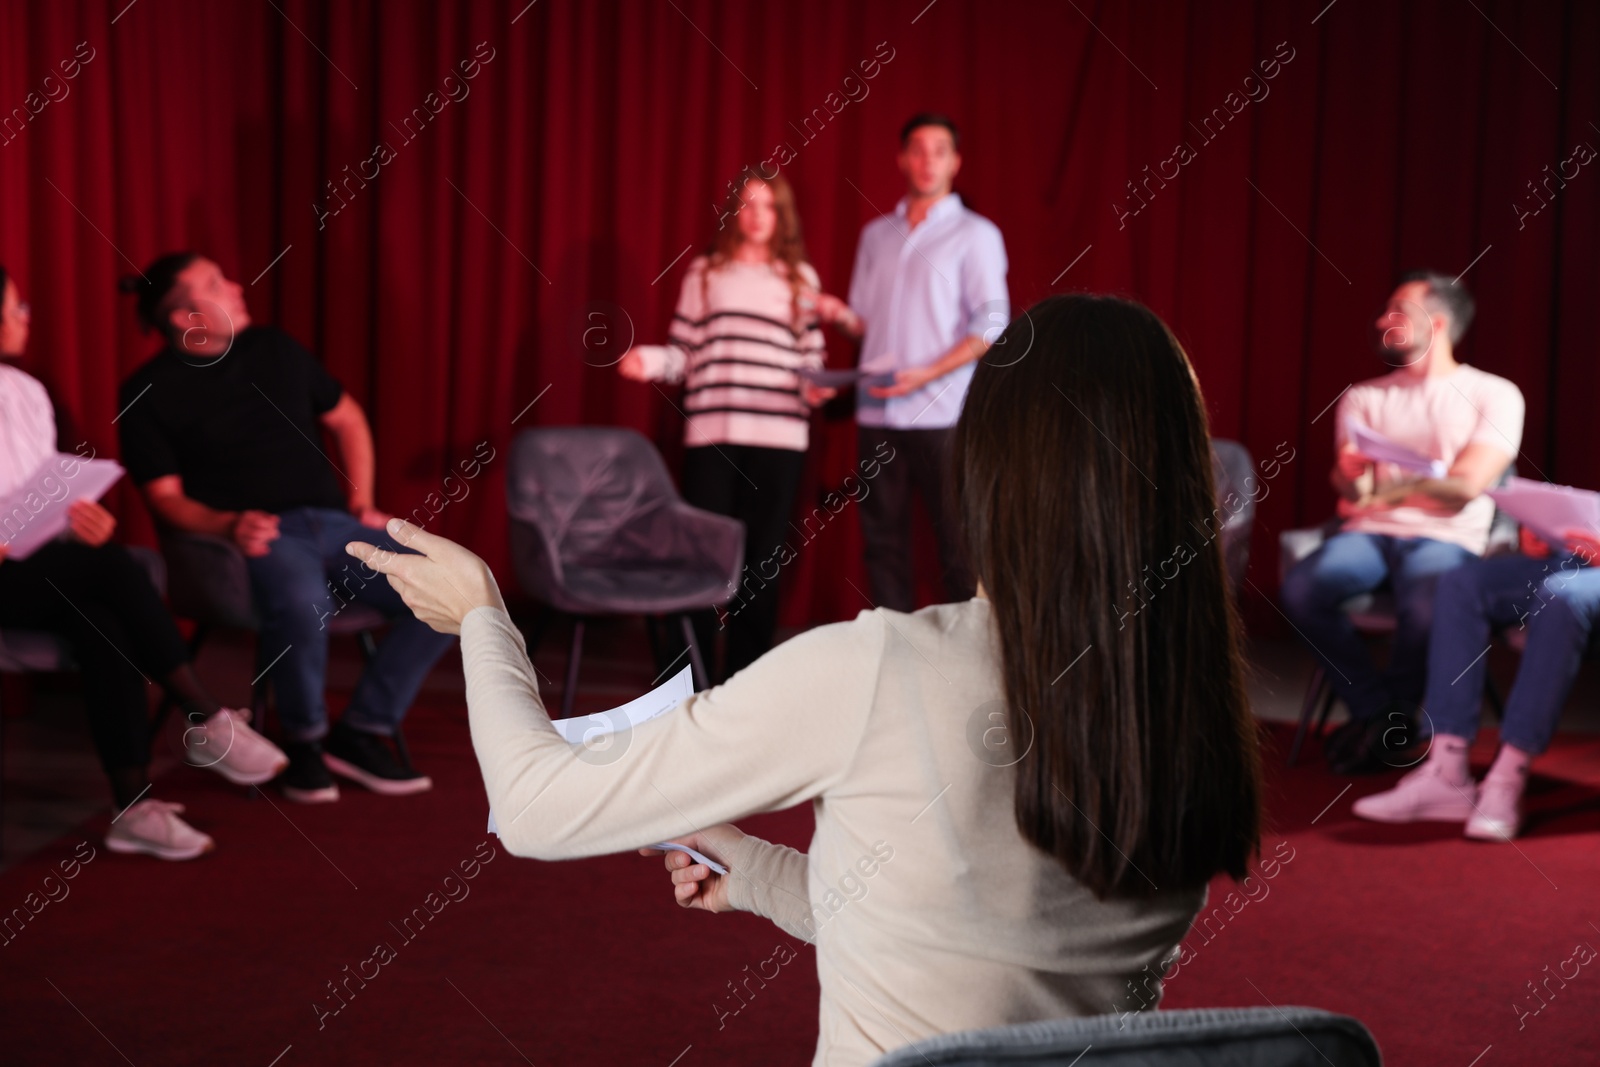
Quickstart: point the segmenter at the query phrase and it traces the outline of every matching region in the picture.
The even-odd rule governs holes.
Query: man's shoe
[[[409,795],[431,789],[432,781],[395,757],[386,738],[346,726],[341,720],[330,732],[326,739],[324,758],[327,768],[382,795]]]
[[[1352,812],[1359,817],[1383,823],[1407,823],[1417,821],[1440,821],[1463,822],[1472,816],[1477,795],[1476,785],[1470,780],[1462,784],[1452,783],[1445,778],[1436,764],[1430,760],[1406,775],[1391,790],[1359,798],[1354,802]]]
[[[173,861],[193,859],[215,848],[210,836],[196,830],[178,816],[185,810],[184,805],[145,797],[119,812],[114,818],[107,832],[105,843],[110,851],[127,854],[142,853]]]
[[[270,781],[288,766],[289,760],[281,749],[249,727],[249,712],[223,707],[199,725],[188,728],[183,735],[185,758],[191,765],[212,769],[235,784],[255,786]]]
[[[333,802],[339,800],[339,791],[323,761],[323,750],[319,741],[286,742],[284,750],[288,758],[288,766],[278,779],[286,799],[305,804]]]
[[[1498,842],[1509,842],[1515,839],[1520,831],[1522,822],[1521,799],[1523,790],[1521,781],[1492,777],[1485,779],[1480,790],[1476,809],[1466,824],[1464,836],[1476,840]]]
[[[1408,705],[1396,701],[1378,715],[1355,723],[1360,729],[1351,731],[1348,742],[1329,754],[1329,767],[1337,774],[1351,775],[1374,774],[1415,766],[1417,758],[1407,758],[1407,753],[1414,748],[1416,737],[1416,711]]]
[[[1367,721],[1351,718],[1332,731],[1328,736],[1322,749],[1330,767],[1336,762],[1346,758],[1351,747],[1358,742],[1365,732],[1367,725]]]

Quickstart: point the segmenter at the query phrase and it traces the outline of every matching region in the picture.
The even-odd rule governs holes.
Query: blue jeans
[[[1501,740],[1531,754],[1540,754],[1548,747],[1567,696],[1587,649],[1600,609],[1600,570],[1583,566],[1575,557],[1536,559],[1516,554],[1473,562],[1445,576],[1438,585],[1425,705],[1435,732],[1472,739],[1478,730],[1480,702],[1484,689],[1491,629],[1525,627],[1526,643],[1520,668],[1505,707]]]
[[[391,628],[362,674],[342,721],[371,734],[392,736],[434,663],[451,647],[455,637],[439,633],[413,616],[386,578],[344,552],[347,542],[359,541],[407,552],[382,531],[361,525],[353,515],[332,509],[298,508],[280,514],[279,536],[265,556],[246,559],[261,626],[260,637],[263,659],[283,654],[269,668],[285,737],[293,742],[323,738],[328,729],[324,690],[331,620],[342,608],[344,598],[375,607],[391,619]]]
[[[1355,719],[1377,717],[1391,700],[1421,702],[1426,678],[1428,639],[1434,616],[1434,592],[1440,575],[1478,557],[1461,546],[1428,538],[1406,538],[1346,531],[1333,536],[1289,572],[1279,593],[1283,609],[1324,665],[1333,688]],[[1397,624],[1387,669],[1380,673],[1363,638],[1357,633],[1342,605],[1346,600],[1377,589],[1388,582],[1396,605]]]

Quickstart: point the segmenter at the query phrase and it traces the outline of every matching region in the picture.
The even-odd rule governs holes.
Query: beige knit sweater
[[[515,855],[554,860],[624,851],[748,815],[813,802],[816,831],[807,853],[748,837],[729,860],[731,902],[815,944],[821,997],[816,1065],[866,1064],[888,1050],[937,1033],[1040,1019],[1128,1010],[1150,999],[1127,988],[1146,965],[1157,974],[1204,900],[1204,890],[1167,892],[1139,901],[1099,901],[1019,834],[1012,806],[1013,761],[996,730],[1004,699],[989,604],[982,597],[905,614],[879,609],[808,631],[782,644],[726,682],[595,750],[567,744],[550,726],[520,634],[503,611],[485,607],[468,614],[460,632],[472,737],[504,846]]]

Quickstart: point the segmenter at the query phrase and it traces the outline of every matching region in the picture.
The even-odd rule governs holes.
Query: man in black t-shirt
[[[252,326],[240,286],[226,278],[217,264],[192,252],[165,255],[124,285],[137,293],[140,322],[167,337],[168,347],[135,371],[121,387],[119,424],[123,462],[158,521],[173,528],[228,538],[244,553],[260,623],[261,648],[275,691],[290,763],[280,782],[288,798],[307,803],[337,800],[330,770],[388,796],[425,791],[432,784],[387,745],[429,670],[454,640],[415,619],[386,580],[348,558],[343,545],[356,540],[405,551],[382,530],[389,517],[373,506],[374,454],[370,429],[360,406],[295,339],[275,328]],[[343,718],[329,731],[323,694],[330,620],[349,599],[376,606],[392,618],[391,630],[364,671]],[[342,468],[320,446],[324,430],[335,439]]]

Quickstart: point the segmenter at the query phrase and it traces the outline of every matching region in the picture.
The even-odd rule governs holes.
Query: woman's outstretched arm
[[[611,853],[670,839],[751,814],[785,808],[815,798],[841,778],[850,765],[870,708],[884,624],[869,612],[854,622],[810,630],[783,644],[721,686],[694,695],[671,712],[588,746],[567,744],[550,724],[519,632],[502,609],[480,607],[465,617],[461,632],[472,738],[504,845],[512,854],[552,859]]]
[[[854,621],[815,628],[787,641],[722,685],[695,695],[667,714],[590,747],[567,744],[550,724],[521,635],[507,614],[492,575],[481,559],[454,543],[394,519],[389,532],[418,555],[390,553],[369,545],[352,544],[348,550],[387,576],[419,618],[440,630],[460,633],[473,744],[505,847],[515,855],[555,859],[619,852],[684,835],[754,813],[782,809],[816,797],[842,778],[851,766],[873,702],[887,624],[876,612],[863,612]]]

